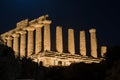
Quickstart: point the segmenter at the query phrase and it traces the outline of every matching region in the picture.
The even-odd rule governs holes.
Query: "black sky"
[[[0,3],[0,34],[5,32],[13,28],[15,28],[16,23],[20,21],[21,20],[28,18],[30,20],[34,19],[40,16],[45,14],[49,14],[49,20],[50,18],[53,22],[52,23],[52,27],[55,27],[56,25],[60,25],[66,28],[67,27],[71,27],[75,29],[84,29],[88,32],[89,29],[93,27],[97,29],[97,36],[99,41],[103,43],[101,44],[105,44],[109,46],[120,45],[120,35],[119,37],[120,31],[119,29],[120,25],[120,4],[119,0],[118,1],[112,0],[1,0]]]

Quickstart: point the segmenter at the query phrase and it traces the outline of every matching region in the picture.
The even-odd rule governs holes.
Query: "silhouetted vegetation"
[[[0,80],[15,80],[15,78],[19,75],[18,71],[19,73],[19,68],[18,70],[19,66],[16,60],[14,55],[14,51],[9,47],[6,46],[2,44],[0,44]]]
[[[105,80],[120,80],[120,46],[116,46],[109,48],[105,56],[106,58],[105,63],[106,61],[107,66],[106,77],[105,75]]]
[[[26,79],[31,78],[37,80],[92,80],[120,80],[120,46],[116,46],[108,49],[107,54],[106,52],[105,58],[106,60],[101,62],[100,64],[95,63],[89,64],[81,63],[71,64],[70,66],[66,67],[56,66],[47,68],[42,65],[42,62],[38,63],[33,62],[33,60],[29,58],[25,58],[25,57],[21,59],[17,58],[15,58],[14,53],[14,52],[11,48],[6,46],[2,44],[0,44],[0,80],[9,80],[22,79]]]
[[[116,46],[108,48],[108,50],[105,56],[106,60],[109,65],[113,65],[115,61],[120,60],[120,46]]]

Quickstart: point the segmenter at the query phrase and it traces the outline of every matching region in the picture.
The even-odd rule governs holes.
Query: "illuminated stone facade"
[[[85,31],[83,30],[81,31],[80,32],[80,53],[82,56],[86,56],[86,44]]]
[[[56,50],[60,53],[64,52],[63,51],[63,44],[62,31],[62,27],[61,26],[57,26],[56,29]]]
[[[74,30],[72,29],[68,29],[68,52],[73,55],[75,54],[75,48],[74,35]]]
[[[97,58],[98,54],[97,53],[97,44],[96,33],[96,29],[91,29],[89,30],[90,34],[90,39],[91,51],[91,56],[95,58]]]
[[[69,30],[68,28],[68,45],[65,46],[68,46],[68,53],[66,53],[64,52],[63,39],[63,33],[62,28],[61,26],[57,26],[56,29],[56,46],[55,44],[51,44],[51,35],[50,25],[52,22],[51,20],[47,20],[48,15],[43,15],[36,19],[29,21],[28,20],[28,19],[23,20],[17,23],[16,28],[9,31],[5,33],[1,34],[1,37],[4,42],[4,44],[12,48],[15,52],[15,56],[18,57],[29,57],[33,59],[35,61],[39,63],[41,61],[42,61],[44,66],[57,66],[59,65],[64,66],[68,66],[72,63],[77,63],[81,62],[90,63],[95,62],[93,63],[98,63],[104,58],[102,58],[105,52],[107,47],[106,46],[101,47],[101,58],[96,55],[98,55],[97,48],[97,42],[96,33],[96,29],[91,29],[89,30],[90,34],[90,45],[91,50],[90,55],[92,56],[87,56],[86,41],[86,37],[85,32],[84,30],[80,31],[79,38],[79,47],[80,53],[77,53],[76,55],[75,46],[75,36],[74,34],[75,30],[70,28]],[[52,49],[51,45],[55,45],[56,47],[56,51],[51,51]]]

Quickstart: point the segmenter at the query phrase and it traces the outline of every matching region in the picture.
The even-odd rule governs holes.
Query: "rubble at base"
[[[51,66],[68,66],[73,63],[78,63],[82,62],[90,64],[93,63],[99,63],[104,59],[102,58],[95,58],[86,56],[82,56],[77,54],[73,55],[68,53],[62,53],[51,51],[45,51],[41,52],[39,54],[35,54],[29,57],[33,59],[33,61],[38,62],[38,65],[40,61],[41,62],[44,64],[42,65],[48,67]]]

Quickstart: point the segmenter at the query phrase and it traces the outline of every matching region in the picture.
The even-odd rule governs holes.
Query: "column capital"
[[[14,33],[13,35],[12,33],[12,37],[19,37],[19,34],[18,33]]]
[[[36,28],[29,26],[31,27],[24,28],[24,30],[30,31],[34,31],[35,29]]]
[[[43,24],[51,24],[53,22],[50,20],[45,20],[44,19]]]
[[[9,36],[5,38],[8,40],[12,40],[13,39],[12,36]]]
[[[93,28],[89,30],[90,33],[95,32],[97,31],[95,30],[97,29]]]
[[[16,33],[22,34],[20,35],[25,34],[28,32],[24,31],[19,31],[17,32]]]
[[[38,28],[38,27],[42,28],[43,26],[43,24],[38,23],[36,24],[31,24],[32,27]]]

